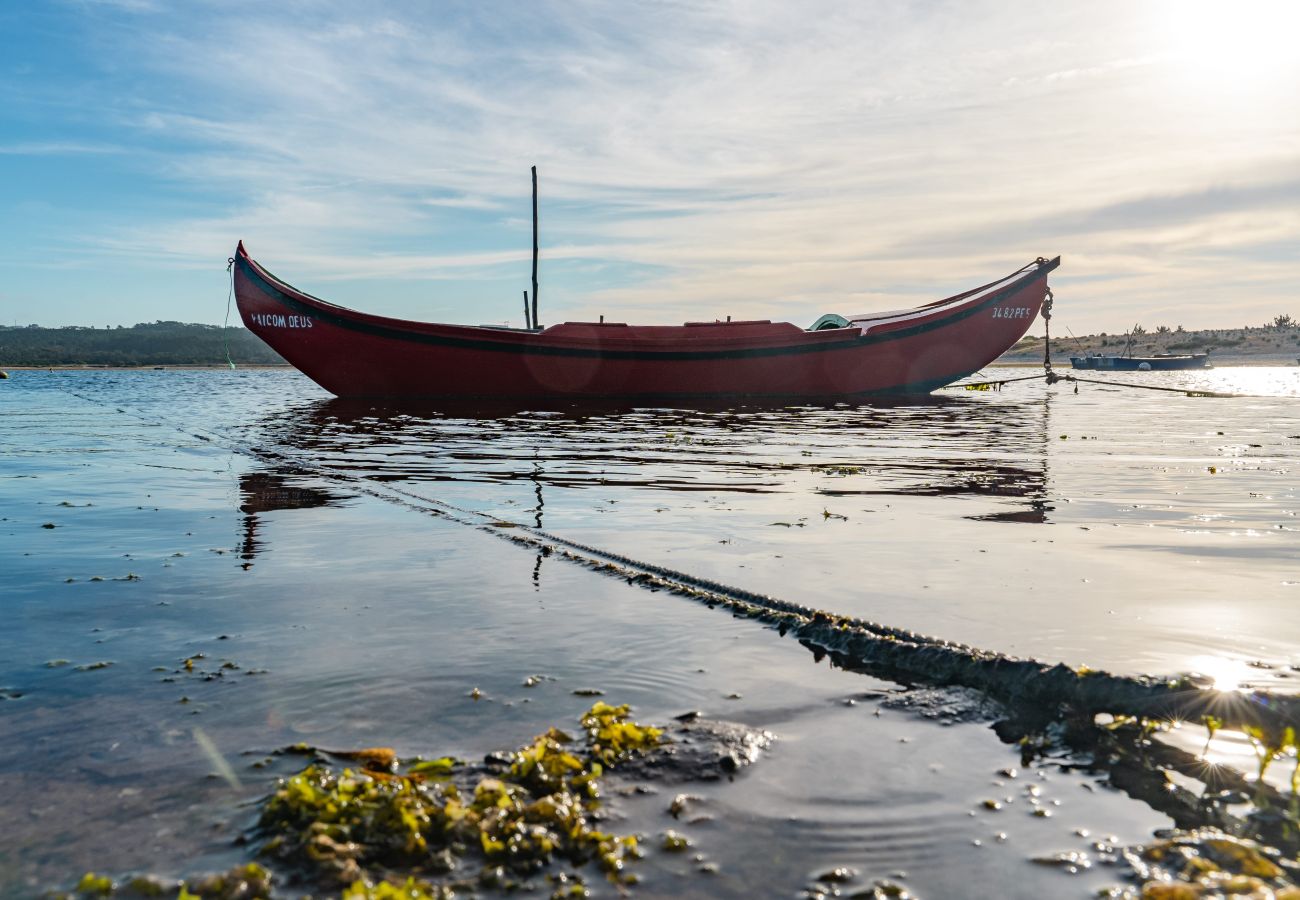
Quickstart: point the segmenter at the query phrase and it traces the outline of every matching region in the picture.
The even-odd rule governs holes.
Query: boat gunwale
[[[875,332],[850,327],[813,332],[798,330],[802,342],[755,347],[684,350],[622,349],[607,347],[581,347],[538,343],[536,339],[545,337],[545,331],[515,330],[418,322],[375,316],[331,303],[302,291],[273,275],[250,257],[240,241],[234,262],[242,274],[257,284],[266,295],[299,314],[314,315],[334,326],[388,340],[516,354],[611,359],[696,360],[744,358],[828,352],[855,349],[911,337],[954,324],[997,304],[1059,266],[1061,257],[1045,260],[980,287],[914,309],[917,315],[927,318],[917,324]],[[1007,283],[948,312],[935,309],[948,301],[967,298],[1001,282]],[[422,328],[435,328],[485,332],[482,336],[468,337],[430,332]],[[841,330],[863,332],[837,341],[828,337]]]

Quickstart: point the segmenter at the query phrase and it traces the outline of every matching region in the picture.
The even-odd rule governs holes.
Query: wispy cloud
[[[1265,176],[1300,159],[1297,116],[1269,108],[1206,109],[1177,91],[1155,19],[1119,0],[1037,7],[1031,17],[989,0],[965,4],[891,1],[853,6],[821,0],[806,2],[453,4],[430,8],[324,0],[305,5],[205,4],[151,11],[147,31],[118,30],[94,46],[106,75],[96,116],[133,148],[152,177],[191,192],[190,210],[168,205],[149,218],[87,222],[83,247],[152,265],[206,267],[242,236],[278,271],[287,264],[339,284],[342,302],[403,302],[401,279],[450,277],[499,281],[527,262],[528,165],[541,167],[544,257],[550,301],[575,315],[618,307],[659,322],[742,310],[800,317],[936,297],[1044,254],[1064,253],[1088,322],[1131,309],[1136,287],[1152,298],[1178,292],[1193,319],[1219,316],[1223,298],[1205,285],[1226,255],[1259,251],[1265,264],[1300,233],[1285,208],[1295,200],[1295,183]],[[1276,306],[1284,290],[1270,280],[1248,302]],[[501,309],[513,311],[516,298],[503,290]]]
[[[501,210],[501,203],[495,200],[484,197],[458,196],[449,196],[447,197],[434,197],[426,198],[421,201],[428,206],[458,209]]]
[[[106,154],[116,154],[125,152],[123,148],[114,145],[51,141],[52,142],[23,142],[0,144],[0,155],[21,156],[89,155]]]

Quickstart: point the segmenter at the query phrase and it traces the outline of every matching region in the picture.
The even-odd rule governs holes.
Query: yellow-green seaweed
[[[372,769],[335,769],[319,760],[280,783],[265,804],[257,827],[264,837],[262,852],[305,869],[316,879],[347,886],[349,898],[443,897],[442,888],[419,881],[394,882],[378,877],[395,869],[447,874],[472,857],[495,882],[509,888],[513,878],[530,876],[558,857],[577,867],[592,861],[613,881],[629,885],[633,880],[624,870],[626,862],[642,855],[636,837],[606,833],[593,825],[599,805],[599,779],[607,768],[662,743],[662,730],[631,721],[628,707],[597,703],[582,718],[586,745],[554,727],[511,754],[505,770],[486,774],[467,771],[452,779],[460,765],[451,757],[414,761],[402,771],[387,771],[387,755],[370,750],[332,756],[382,764]]]
[[[272,896],[272,878],[267,869],[256,863],[247,863],[236,866],[225,872],[189,881],[167,881],[148,875],[141,875],[119,880],[89,872],[82,877],[71,893],[50,895],[61,900],[80,900],[112,897],[133,898],[173,897],[177,900],[265,900]]]

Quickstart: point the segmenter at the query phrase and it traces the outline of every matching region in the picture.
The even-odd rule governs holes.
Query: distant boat
[[[913,309],[848,317],[824,315],[808,329],[767,320],[690,322],[676,326],[640,326],[609,322],[563,322],[543,329],[420,323],[357,312],[311,296],[278,279],[250,258],[240,241],[233,262],[234,291],[244,325],[309,378],[339,397],[476,398],[554,399],[561,398],[678,398],[709,397],[804,398],[928,392],[981,370],[1017,342],[1035,321],[1047,295],[1047,275],[1059,266],[1061,258],[1039,259],[999,280]]]
[[[1073,369],[1111,371],[1144,371],[1181,370],[1207,368],[1209,365],[1207,352],[1188,355],[1158,354],[1153,356],[1142,357],[1093,354],[1081,357],[1070,357]]]

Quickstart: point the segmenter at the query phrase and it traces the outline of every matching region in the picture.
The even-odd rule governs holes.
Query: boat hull
[[[680,326],[630,326],[617,323],[563,323],[541,331],[420,323],[374,316],[330,304],[287,285],[248,257],[241,243],[236,253],[233,276],[238,306],[245,326],[311,379],[339,397],[480,398],[665,398],[720,397],[801,398],[927,392],[982,369],[1021,338],[1039,314],[1047,290],[1047,274],[1060,262],[1042,260],[1001,282],[906,313],[856,320],[848,327],[809,332],[787,323],[753,322],[690,323]]]
[[[1199,369],[1209,367],[1208,354],[1194,354],[1192,355],[1144,357],[1122,357],[1104,356],[1070,357],[1073,369],[1100,371],[1153,371]]]

